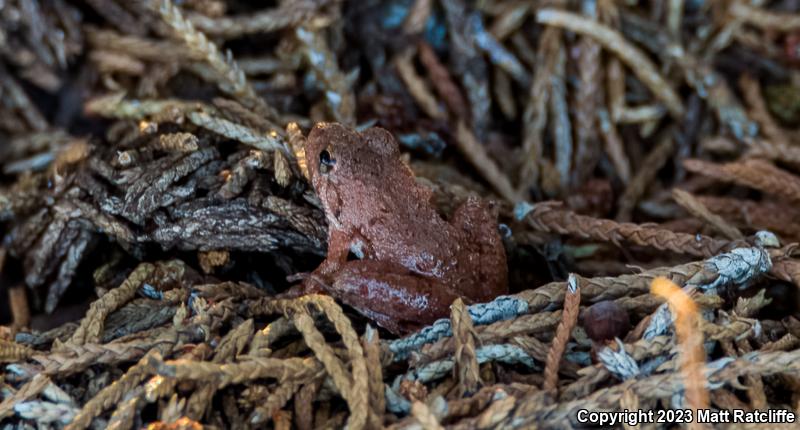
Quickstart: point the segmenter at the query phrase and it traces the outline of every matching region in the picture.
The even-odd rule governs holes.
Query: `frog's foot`
[[[423,326],[416,322],[402,321],[388,315],[372,311],[364,308],[358,309],[361,314],[379,326],[398,336],[402,336],[417,330]]]
[[[438,280],[419,276],[399,264],[377,261],[364,260],[348,262],[337,272],[335,282],[330,286],[329,293],[358,310],[381,326],[397,334],[405,333],[430,323],[449,314],[449,307],[460,295],[454,290]]]
[[[287,278],[290,282],[292,281],[301,280],[302,282],[294,285],[278,295],[279,298],[292,299],[311,294],[325,294],[328,288],[326,288],[327,284],[315,273],[298,273]]]

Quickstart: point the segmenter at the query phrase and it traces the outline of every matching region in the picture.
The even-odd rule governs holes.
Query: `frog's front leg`
[[[330,294],[358,310],[381,326],[396,334],[402,334],[417,329],[449,314],[449,308],[453,301],[460,296],[456,291],[437,279],[422,277],[397,264],[379,261],[360,260],[348,262],[337,271],[335,280],[328,288]]]
[[[350,235],[341,230],[330,229],[329,233],[327,258],[310,274],[305,274],[301,283],[293,286],[280,295],[286,298],[294,298],[310,294],[318,294],[326,292],[326,286],[332,282],[337,271],[346,263],[350,245]]]
[[[336,229],[329,230],[327,257],[313,273],[326,279],[339,270],[342,265],[346,263],[352,237],[351,233]]]

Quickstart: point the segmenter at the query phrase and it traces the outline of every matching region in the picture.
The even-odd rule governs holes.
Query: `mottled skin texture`
[[[476,302],[487,301],[507,292],[507,268],[505,252],[497,228],[496,217],[486,203],[476,198],[470,198],[457,209],[450,220],[443,219],[431,203],[431,190],[417,183],[411,171],[401,160],[397,143],[387,130],[374,128],[358,133],[338,124],[319,124],[310,132],[305,149],[311,181],[323,204],[329,226],[327,258],[304,283],[305,291],[324,290],[365,314],[382,326],[396,333],[402,333],[421,327],[449,314],[449,306],[457,296]],[[350,250],[360,259],[347,261]]]

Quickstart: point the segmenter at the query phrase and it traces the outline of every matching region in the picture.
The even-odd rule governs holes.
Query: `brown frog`
[[[356,309],[394,333],[404,333],[430,323],[449,314],[449,306],[458,297],[477,302],[487,301],[507,292],[507,268],[505,251],[497,229],[496,217],[487,203],[477,198],[469,198],[446,221],[435,209],[431,201],[432,191],[416,182],[413,173],[401,160],[397,142],[387,130],[372,128],[360,133],[334,123],[323,123],[313,127],[304,149],[311,181],[324,207],[329,226],[327,259],[302,283],[305,291],[325,291]],[[351,253],[359,259],[347,259]]]

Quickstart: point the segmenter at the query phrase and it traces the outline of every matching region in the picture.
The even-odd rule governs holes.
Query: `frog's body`
[[[305,150],[311,180],[324,206],[329,226],[328,257],[306,282],[308,289],[321,284],[329,292],[394,332],[404,332],[447,315],[449,306],[456,297],[463,297],[470,301],[487,301],[507,291],[507,269],[505,252],[496,225],[496,218],[487,204],[476,198],[470,198],[456,210],[450,220],[444,220],[431,203],[431,191],[415,181],[413,174],[400,158],[397,143],[386,130],[374,128],[358,133],[337,124],[319,124],[310,133]],[[361,259],[348,262],[349,251]]]

